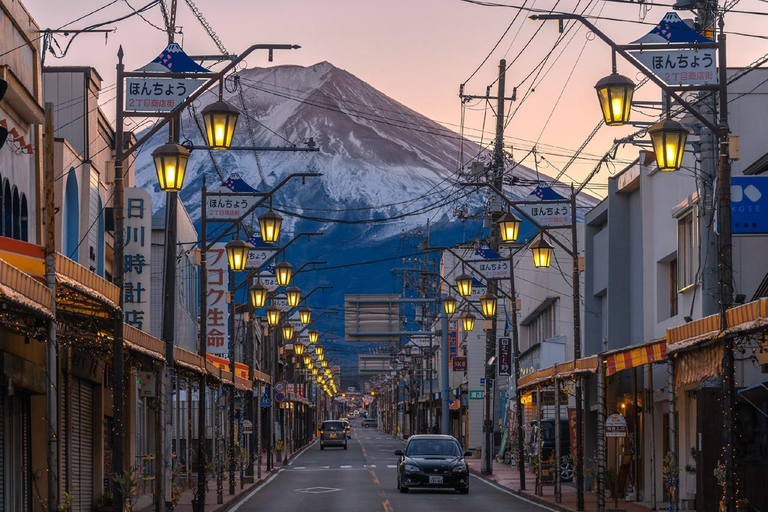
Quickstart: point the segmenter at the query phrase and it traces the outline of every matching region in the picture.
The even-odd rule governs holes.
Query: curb
[[[493,485],[503,489],[516,496],[540,506],[545,507],[551,510],[556,510],[562,512],[574,512],[574,511],[559,504],[548,501],[534,494],[510,488],[503,485],[486,476],[479,471],[470,467],[469,470],[471,474]]]

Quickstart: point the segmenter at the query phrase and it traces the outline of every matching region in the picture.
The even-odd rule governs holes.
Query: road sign
[[[242,425],[242,433],[246,435],[254,433],[253,432],[253,423],[249,420],[245,419],[247,420],[243,420]]]
[[[483,259],[472,259],[468,261],[486,278],[495,279],[500,279],[509,278],[509,261],[501,257],[499,254],[487,247],[483,247],[475,251],[475,256],[479,256]]]
[[[284,401],[285,399],[285,394],[282,392],[276,392],[274,397],[275,401],[279,403]]]
[[[484,391],[482,390],[470,390],[469,393],[469,398],[473,400],[476,400],[483,399],[484,395]]]
[[[206,196],[206,219],[213,221],[236,220],[246,214],[260,198],[252,195],[240,194],[222,194],[212,193]]]
[[[768,177],[758,176],[733,176],[731,182],[732,233],[741,235],[764,234],[768,233]]]
[[[510,376],[511,374],[512,351],[511,346],[511,338],[507,337],[502,337],[498,339],[498,370],[500,376]]]
[[[493,379],[490,379],[488,383],[488,387],[490,388],[494,388],[493,387],[494,382]],[[487,380],[483,377],[481,377],[480,380],[480,386],[485,386],[485,380]]]
[[[275,385],[275,390],[278,391],[284,391],[284,384],[282,383],[278,383],[276,384]]]
[[[611,414],[606,420],[606,437],[625,437],[627,434],[627,426],[626,419],[622,415],[618,414]]]
[[[260,400],[260,407],[264,408],[268,408],[271,407],[271,400],[267,391],[268,390],[265,390]]]
[[[571,220],[570,204],[561,202],[567,199],[555,191],[552,187],[544,185],[539,185],[525,199],[536,204],[525,204],[524,200],[515,206],[523,212],[524,212],[541,226],[564,226],[570,224]],[[546,204],[547,201],[553,201],[553,204]]]

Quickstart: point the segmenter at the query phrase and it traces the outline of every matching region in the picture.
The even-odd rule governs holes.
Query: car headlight
[[[408,473],[418,473],[420,472],[420,468],[418,466],[410,464],[406,464],[405,468],[405,472]]]
[[[463,463],[463,462],[456,465],[451,470],[455,473],[463,473],[467,471],[467,467],[465,463]]]

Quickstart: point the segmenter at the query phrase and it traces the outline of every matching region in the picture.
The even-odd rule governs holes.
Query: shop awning
[[[259,381],[263,383],[269,384],[271,381],[271,377],[265,373],[259,370],[254,369],[253,374],[254,372],[253,379],[255,381]]]
[[[570,361],[557,364],[553,366],[539,370],[520,379],[518,385],[521,390],[532,387],[536,385],[553,382],[555,378],[568,378],[578,374],[583,374],[596,373],[598,366],[598,356],[596,355],[574,361]]]
[[[619,371],[629,369],[643,365],[666,360],[667,358],[667,350],[666,339],[659,339],[637,346],[628,347],[618,350],[604,353],[603,355],[606,366],[606,376],[610,376]]]
[[[164,352],[165,349],[164,342],[128,324],[124,324],[124,341],[125,347],[131,350],[148,356],[153,359],[160,361],[165,361]]]
[[[206,366],[202,357],[196,353],[186,350],[176,346],[174,349],[174,363],[178,366],[199,374],[206,372]]]
[[[81,265],[57,252],[56,255],[56,280],[65,290],[57,290],[57,309],[60,303],[61,308],[71,312],[103,317],[109,317],[113,311],[119,310],[120,291],[118,287]],[[105,306],[112,311],[104,311]]]
[[[238,376],[235,376],[235,385],[236,389],[243,391],[252,391],[252,381],[242,378]]]
[[[693,383],[698,383],[712,377],[719,375],[722,369],[723,348],[723,344],[711,344],[700,348],[694,351],[684,351],[676,355],[675,360],[675,387],[678,388],[685,385]]]
[[[10,303],[24,311],[44,319],[53,319],[53,315],[50,309],[52,295],[51,290],[33,278],[0,258],[0,296],[4,302]]]
[[[755,301],[729,309],[726,314],[727,322],[727,330],[720,332],[720,315],[716,314],[666,330],[666,335],[668,352],[671,353],[691,349],[727,334],[735,334],[746,335],[764,328],[768,325],[768,298],[762,298]]]

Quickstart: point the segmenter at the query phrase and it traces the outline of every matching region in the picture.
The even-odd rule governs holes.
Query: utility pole
[[[504,169],[504,146],[505,100],[516,101],[516,89],[511,98],[505,98],[505,84],[506,60],[502,59],[499,64],[498,92],[496,97],[490,96],[490,86],[484,96],[463,95],[463,84],[460,88],[460,96],[463,101],[474,99],[497,100],[495,145],[493,154],[491,183],[496,190],[502,190]],[[495,366],[489,363],[494,355],[497,332],[495,315],[490,321],[490,328],[486,329],[486,343],[484,391],[484,437],[482,453],[481,473],[492,474],[493,429],[494,424],[491,391],[496,390],[491,381],[495,375]],[[490,226],[490,233],[489,248],[495,252],[499,251],[499,229],[497,219],[501,215],[500,200],[494,200],[493,194],[489,198],[488,218]],[[488,279],[488,295],[497,295],[498,287],[496,279]]]

